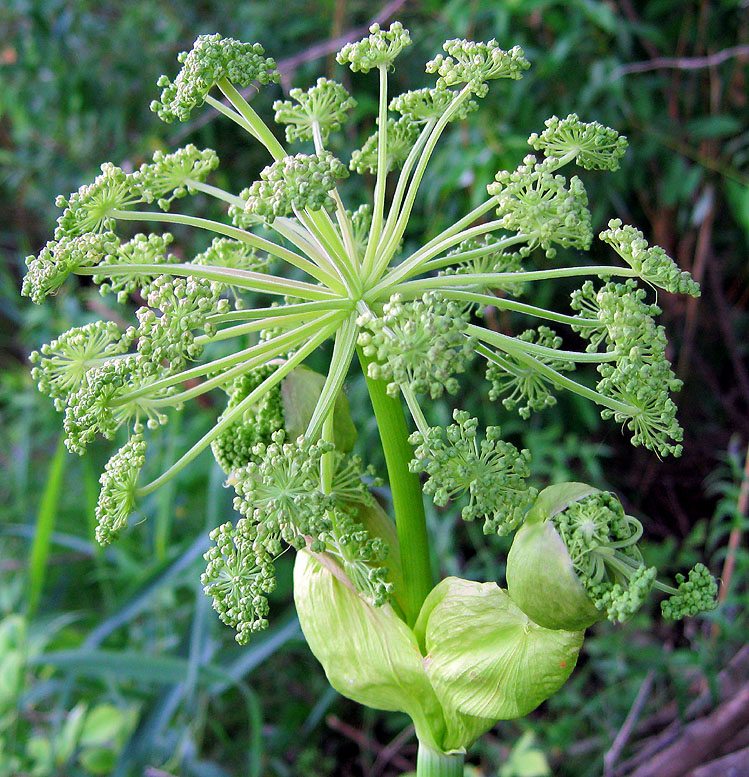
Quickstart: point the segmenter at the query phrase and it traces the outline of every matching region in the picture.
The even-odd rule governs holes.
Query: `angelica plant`
[[[532,265],[534,251],[552,258],[589,249],[594,238],[584,181],[561,173],[571,163],[589,171],[615,171],[628,143],[615,130],[571,116],[552,119],[528,140],[534,151],[513,171],[499,171],[480,205],[413,251],[401,248],[431,155],[447,126],[473,112],[495,78],[520,79],[530,65],[519,46],[504,51],[497,42],[450,41],[426,67],[436,84],[399,95],[389,94],[389,73],[411,37],[398,22],[340,50],[337,62],[380,81],[375,131],[345,164],[325,146],[356,103],[341,84],[323,78],[273,105],[288,143],[306,143],[302,150],[288,150],[240,93],[240,87],[278,83],[278,70],[261,46],[205,34],[177,58],[182,67],[174,80],[162,75],[153,109],[165,122],[183,121],[204,104],[213,107],[268,151],[269,163],[243,191],[234,194],[207,182],[219,163],[214,151],[189,145],[169,154],[159,152],[132,174],[107,162],[93,182],[56,202],[62,210],[54,237],[28,264],[22,292],[39,304],[71,275],[86,277],[123,303],[137,294],[141,304],[127,329],[105,321],[72,329],[31,355],[34,379],[64,415],[67,448],[81,455],[97,436],[128,439],[105,466],[97,510],[99,542],[115,540],[142,498],[166,484],[208,448],[227,475],[241,519],[215,528],[202,581],[221,619],[235,629],[240,644],[268,625],[277,557],[296,549],[295,598],[303,631],[335,689],[367,705],[410,714],[419,740],[418,775],[461,775],[465,748],[498,720],[526,714],[561,687],[574,666],[586,626],[605,616],[619,621],[635,611],[653,586],[671,594],[662,609],[668,618],[712,608],[715,583],[702,565],[672,588],[657,582],[636,548],[643,528],[610,496],[577,484],[565,487],[563,503],[528,484],[530,452],[503,440],[498,425],[483,429],[462,409],[446,429],[428,426],[421,402],[454,393],[473,358],[485,361],[490,398],[526,418],[567,390],[587,399],[657,455],[680,455],[682,434],[671,395],[681,387],[669,364],[653,290],[698,295],[697,284],[637,230],[614,219],[599,237],[614,249],[611,264]],[[422,490],[439,506],[462,499],[464,520],[481,520],[486,534],[517,532],[508,563],[508,592],[492,581],[433,580]],[[211,429],[150,483],[141,480],[149,441],[176,408],[209,392],[224,392],[226,403]],[[376,474],[351,452],[356,434],[342,389],[356,359],[364,373],[385,456],[394,521],[371,495]],[[130,233],[131,224],[185,225],[214,235],[210,247],[189,261],[170,253],[171,233]],[[559,278],[580,279],[567,312],[541,308],[517,300],[526,290]],[[216,221],[176,211],[178,205],[197,192],[224,205],[227,219]],[[338,184],[352,173],[374,176],[374,191],[368,202],[344,203]],[[488,306],[526,317],[531,325],[516,337],[497,329],[482,314]],[[332,341],[327,371],[320,375],[304,365],[306,358]],[[595,387],[569,373],[586,367],[599,373]],[[249,305],[246,294],[268,301]],[[217,353],[216,343],[237,345]]]

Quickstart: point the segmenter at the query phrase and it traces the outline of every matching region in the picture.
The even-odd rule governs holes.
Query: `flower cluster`
[[[327,140],[330,132],[339,130],[346,118],[348,112],[356,106],[356,102],[341,84],[322,77],[306,91],[296,88],[291,89],[289,93],[291,100],[273,102],[276,122],[286,125],[286,141],[313,141],[316,127],[323,142]]]
[[[388,31],[381,29],[379,24],[372,24],[369,29],[370,35],[359,42],[346,44],[337,55],[336,59],[339,64],[348,64],[353,72],[368,73],[371,69],[382,67],[387,68],[391,66],[394,60],[405,47],[411,44],[409,31],[405,29],[401,23],[396,21],[392,23]]]
[[[553,173],[553,166],[547,163],[536,163],[535,158],[530,154],[514,172],[500,171],[496,177],[496,181],[487,187],[489,194],[497,198],[497,212],[503,228],[521,233],[527,238],[527,251],[540,246],[550,258],[556,254],[554,246],[571,247],[587,250],[592,242],[591,220],[586,192],[581,180],[574,175],[568,185],[564,177]]]
[[[267,224],[271,224],[275,218],[307,209],[316,210],[323,208],[331,210],[335,207],[335,203],[329,192],[335,188],[337,179],[345,178],[348,174],[346,167],[328,151],[317,155],[298,154],[281,159],[261,171],[261,180],[257,181],[249,188],[246,209],[249,213],[263,218]]]
[[[224,80],[234,85],[245,87],[257,81],[263,85],[279,81],[280,77],[273,59],[264,57],[264,48],[258,43],[248,44],[215,34],[198,36],[191,51],[179,53],[178,58],[182,68],[173,83],[166,75],[159,78],[158,85],[162,90],[160,101],[151,102],[151,108],[164,122],[171,122],[175,120],[186,121],[194,108],[202,104],[212,88]]]
[[[526,485],[525,480],[529,475],[530,451],[519,451],[512,445],[502,440],[500,427],[487,427],[484,440],[478,441],[478,421],[465,411],[455,410],[453,416],[455,423],[445,429],[434,427],[413,433],[409,439],[415,450],[410,469],[413,473],[425,472],[429,477],[424,486],[424,491],[431,495],[438,506],[445,506],[449,500],[468,495],[469,500],[461,513],[464,520],[484,519],[484,534],[506,534],[519,526],[525,511],[536,495],[536,491]]]
[[[404,115],[400,120],[387,119],[387,151],[384,168],[386,172],[402,167],[419,134],[419,125],[408,116]],[[367,172],[376,175],[378,168],[378,152],[380,141],[380,132],[378,130],[367,138],[362,147],[354,151],[349,165],[350,169],[360,174]]]
[[[555,405],[557,399],[552,392],[556,389],[555,384],[546,376],[509,354],[494,354],[487,365],[486,378],[491,384],[489,395],[490,400],[495,401],[501,398],[505,408],[509,410],[517,409],[520,416],[527,420],[533,412]],[[538,345],[546,349],[560,349],[562,342],[561,338],[552,330],[544,325],[535,329],[524,330],[517,339],[523,342]],[[556,358],[552,355],[536,355],[538,361],[552,366],[557,370],[573,370],[575,365]]]
[[[688,272],[679,270],[674,262],[660,246],[649,247],[641,231],[629,225],[623,225],[620,219],[609,220],[608,229],[600,233],[600,239],[612,246],[642,280],[673,293],[687,294],[696,297],[700,295],[699,285],[693,280]]]
[[[422,488],[438,506],[460,499],[463,519],[482,520],[487,533],[516,533],[512,558],[531,557],[528,537],[545,536],[548,565],[507,564],[511,599],[492,589],[493,605],[531,655],[542,642],[550,655],[576,655],[582,636],[575,633],[606,613],[615,620],[628,616],[658,583],[635,549],[640,529],[613,497],[584,490],[548,521],[529,520],[542,498],[527,484],[530,454],[503,440],[497,425],[480,432],[477,420],[458,409],[447,428],[430,427],[415,395],[456,394],[471,358],[487,360],[488,396],[524,416],[552,405],[561,389],[589,399],[632,432],[632,440],[661,454],[679,454],[681,436],[671,395],[680,386],[666,358],[666,337],[642,283],[678,293],[698,294],[697,284],[637,230],[614,219],[600,236],[625,261],[617,266],[532,267],[534,250],[588,249],[593,236],[584,183],[558,173],[570,161],[589,171],[616,171],[627,141],[600,123],[553,117],[528,141],[545,159],[529,156],[514,170],[501,170],[473,211],[420,245],[406,232],[433,152],[449,123],[468,117],[495,78],[520,79],[530,65],[519,47],[503,50],[496,41],[449,40],[426,68],[436,83],[392,97],[387,84],[394,61],[411,39],[398,22],[343,47],[336,60],[357,73],[375,70],[380,88],[375,131],[351,157],[350,170],[375,177],[373,195],[355,209],[344,202],[338,184],[350,171],[324,147],[356,103],[340,83],[323,78],[273,104],[288,141],[312,141],[315,153],[291,155],[237,88],[277,83],[280,74],[262,46],[204,34],[179,58],[179,74],[159,79],[162,97],[151,106],[164,121],[184,120],[204,102],[249,133],[271,156],[259,179],[238,195],[207,181],[219,163],[215,151],[188,145],[171,153],[161,150],[132,174],[108,162],[92,182],[56,202],[62,210],[53,240],[29,258],[22,291],[36,303],[57,292],[69,274],[85,277],[123,304],[136,297],[135,323],[127,328],[104,322],[75,327],[32,354],[33,378],[63,412],[67,448],[81,454],[96,437],[128,439],[101,475],[97,537],[105,544],[124,529],[139,500],[170,480],[209,448],[227,475],[241,519],[215,529],[203,582],[222,620],[236,628],[240,643],[267,624],[268,596],[275,584],[275,559],[289,547],[301,550],[307,575],[324,568],[372,618],[397,620],[415,642],[421,610],[432,586]],[[174,409],[217,390],[226,400],[213,425],[152,482],[140,484],[148,439]],[[364,369],[385,455],[398,530],[369,489],[381,482],[359,457],[351,456],[355,435],[343,387],[357,354]],[[715,585],[704,568],[696,567],[663,604],[668,618],[710,607]],[[520,302],[528,288],[562,277],[582,278],[568,313]],[[205,251],[184,259],[170,232],[130,231],[128,221],[175,225],[211,232]],[[533,568],[561,614],[574,613],[567,626],[549,625],[518,581]],[[194,193],[224,209],[227,217],[214,220],[170,211]],[[493,716],[530,709],[527,699],[492,699]],[[313,373],[303,362],[320,351],[329,355],[326,374]],[[584,351],[564,349],[564,326],[587,341]],[[599,373],[595,390],[569,373],[584,366]],[[510,326],[498,328],[488,309],[500,310]],[[552,571],[573,586],[555,592]],[[465,712],[467,725],[478,726],[479,713]],[[464,732],[440,741],[462,742],[471,738]],[[410,436],[404,404],[417,430]],[[516,328],[515,315],[534,320]],[[450,596],[468,596],[460,585]],[[535,705],[549,694],[533,693]]]
[[[252,634],[267,627],[267,617],[269,610],[267,595],[275,589],[276,584],[275,569],[272,558],[256,547],[256,526],[245,519],[240,519],[235,527],[228,522],[211,531],[210,538],[215,544],[204,554],[207,567],[201,578],[205,593],[213,598],[213,605],[222,621],[236,630],[236,641],[240,644],[247,644]]]
[[[521,47],[517,46],[508,51],[502,50],[494,39],[486,43],[454,39],[445,42],[443,48],[448,56],[438,55],[426,65],[427,73],[438,73],[437,88],[443,88],[463,84],[479,97],[484,97],[488,91],[486,81],[501,78],[519,79],[530,66]]]
[[[527,142],[536,150],[541,151],[548,157],[559,161],[572,157],[579,166],[588,170],[605,170],[614,171],[619,168],[619,160],[624,154],[628,145],[627,139],[616,131],[597,122],[583,123],[574,112],[563,119],[553,116],[545,121],[546,129],[540,134],[532,133]]]
[[[96,539],[102,545],[107,544],[118,535],[127,524],[127,520],[136,507],[136,487],[140,472],[145,463],[146,443],[141,433],[135,433],[124,446],[115,453],[107,463],[100,479],[101,488],[96,509]]]
[[[160,149],[155,152],[151,163],[145,163],[132,175],[132,185],[144,202],[150,203],[155,201],[162,210],[169,210],[170,202],[193,191],[192,184],[204,181],[208,174],[218,167],[219,161],[216,152],[211,149],[198,150],[192,143],[171,154],[165,154]]]
[[[433,399],[441,396],[444,391],[455,393],[459,386],[454,374],[463,372],[474,351],[472,339],[464,334],[469,314],[458,304],[444,300],[439,294],[428,293],[420,300],[405,304],[397,295],[384,305],[381,317],[366,312],[356,321],[361,330],[358,341],[365,355],[376,359],[369,365],[369,378],[388,381],[387,392],[396,397],[402,385],[415,393],[428,393]]]

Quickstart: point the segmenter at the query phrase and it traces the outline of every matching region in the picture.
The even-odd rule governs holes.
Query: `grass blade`
[[[48,557],[50,549],[52,532],[57,516],[57,507],[62,487],[66,458],[66,449],[61,435],[51,464],[37,515],[35,532],[29,559],[29,587],[27,613],[30,619],[36,612],[44,585]]]

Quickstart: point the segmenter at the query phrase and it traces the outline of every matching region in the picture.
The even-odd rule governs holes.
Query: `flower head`
[[[484,519],[484,533],[507,534],[519,525],[525,511],[536,495],[535,489],[528,488],[525,481],[529,474],[530,453],[526,450],[519,451],[512,445],[502,440],[500,427],[487,427],[484,440],[478,441],[478,421],[465,411],[455,410],[453,416],[455,423],[443,430],[439,427],[430,428],[426,434],[414,432],[409,440],[415,447],[414,458],[409,466],[412,472],[424,472],[430,476],[422,488],[433,497],[435,504],[442,507],[450,500],[466,495],[470,499],[461,513],[464,520]]]
[[[342,65],[348,64],[352,71],[366,73],[374,67],[390,67],[397,56],[405,47],[411,44],[409,31],[403,27],[402,23],[396,21],[391,24],[389,30],[382,30],[379,24],[372,24],[369,29],[370,35],[358,42],[346,44],[336,56],[337,62]]]
[[[496,174],[496,181],[487,187],[489,194],[497,197],[497,213],[504,228],[517,231],[527,237],[528,249],[540,247],[550,256],[554,256],[556,249],[552,246],[573,247],[587,250],[592,240],[591,221],[587,197],[582,181],[575,176],[570,179],[569,186],[563,176],[554,175],[549,164],[537,164],[532,154],[513,172],[501,171]]]
[[[110,458],[100,478],[101,487],[96,510],[97,527],[96,532],[96,540],[103,545],[107,544],[118,535],[127,524],[128,517],[134,511],[136,503],[136,488],[139,475],[145,461],[146,444],[141,432],[130,437],[127,443]]]
[[[112,356],[127,351],[127,345],[117,324],[107,321],[99,321],[70,329],[48,344],[43,345],[40,350],[31,353],[29,359],[35,365],[32,369],[31,374],[41,392],[46,394],[55,401],[55,407],[59,410],[63,410],[69,397],[79,390],[89,369]]]
[[[543,151],[547,158],[560,159],[571,154],[579,166],[589,170],[608,170],[613,171],[619,169],[619,160],[624,154],[628,145],[627,139],[616,131],[597,122],[586,123],[579,120],[578,116],[573,113],[563,119],[553,116],[545,121],[546,129],[541,134],[533,133],[527,141],[536,151]]]
[[[203,182],[210,172],[218,167],[219,161],[216,152],[211,149],[199,150],[191,143],[173,153],[167,154],[160,150],[155,150],[152,163],[145,163],[132,175],[132,185],[143,201],[149,203],[156,201],[161,209],[167,211],[172,201],[194,191],[191,185],[195,182]]]
[[[314,126],[318,127],[323,143],[327,140],[330,132],[339,130],[344,122],[349,111],[356,106],[356,102],[341,84],[321,77],[314,85],[305,91],[298,88],[291,89],[289,93],[291,100],[273,102],[276,122],[287,125],[285,132],[287,141],[312,141],[314,137]]]
[[[419,300],[405,302],[396,296],[384,305],[382,315],[365,314],[359,317],[358,324],[361,330],[358,341],[366,356],[377,360],[369,365],[369,378],[389,380],[387,392],[394,397],[402,385],[416,393],[428,393],[433,399],[441,396],[444,391],[455,393],[459,387],[453,374],[463,372],[468,361],[473,355],[474,341],[464,334],[469,315],[459,304],[442,299],[439,294],[429,293]]]
[[[318,155],[299,154],[286,157],[265,168],[261,173],[261,179],[250,186],[245,210],[254,215],[261,217],[270,225],[276,217],[289,215],[296,210],[318,210],[322,208],[332,210],[336,205],[329,193],[336,185],[336,180],[347,177],[348,172],[345,166],[329,152],[325,151]]]
[[[235,527],[228,522],[211,531],[210,538],[215,544],[203,555],[208,564],[201,578],[205,594],[212,597],[214,607],[222,621],[236,629],[236,639],[239,644],[247,644],[252,634],[268,627],[267,617],[269,610],[267,595],[273,591],[276,585],[275,570],[272,558],[261,549],[256,548],[257,527],[246,519],[240,519]]]
[[[670,292],[688,294],[696,297],[700,295],[700,288],[688,272],[680,270],[660,246],[649,247],[642,232],[631,226],[622,224],[621,219],[611,219],[607,229],[599,234],[600,239],[609,244],[643,280]]]
[[[169,123],[175,120],[186,121],[194,108],[202,104],[212,88],[223,79],[237,86],[246,87],[257,81],[264,85],[277,82],[280,78],[274,59],[264,57],[264,48],[258,43],[242,43],[230,38],[223,38],[218,34],[202,35],[197,38],[190,52],[181,52],[177,58],[182,67],[174,81],[163,75],[158,79],[158,85],[162,90],[160,101],[152,101],[151,108],[162,120]]]
[[[388,172],[403,165],[419,134],[419,126],[408,116],[403,116],[400,120],[388,119],[387,126],[387,151],[385,168]],[[349,165],[350,169],[360,174],[367,172],[377,174],[378,162],[379,129],[367,138],[362,148],[354,151]]]
[[[501,49],[495,39],[485,42],[477,42],[459,39],[453,39],[445,42],[442,47],[448,56],[438,55],[426,64],[426,72],[439,74],[437,88],[444,88],[465,83],[477,97],[484,97],[488,91],[486,81],[501,78],[519,79],[530,66],[521,47],[515,46],[507,52]]]
[[[90,233],[110,232],[114,226],[113,212],[124,209],[139,201],[140,197],[133,185],[133,179],[120,168],[110,163],[103,163],[101,167],[101,174],[90,184],[82,186],[67,198],[59,195],[56,200],[56,206],[63,209],[63,213],[58,219],[54,237],[59,241],[66,237],[75,237],[84,236]]]

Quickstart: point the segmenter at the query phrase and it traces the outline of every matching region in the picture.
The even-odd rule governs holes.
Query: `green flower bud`
[[[669,594],[670,598],[661,605],[666,618],[683,618],[716,607],[717,584],[704,565],[696,565],[687,576],[677,575],[678,589],[656,580],[657,569],[645,565],[637,544],[643,532],[640,522],[625,513],[616,495],[579,483],[563,483],[544,489],[527,515],[524,526],[517,532],[508,556],[506,573],[509,593],[515,603],[535,622],[549,629],[582,629],[605,617],[614,622],[624,621],[639,609],[653,588]]]

